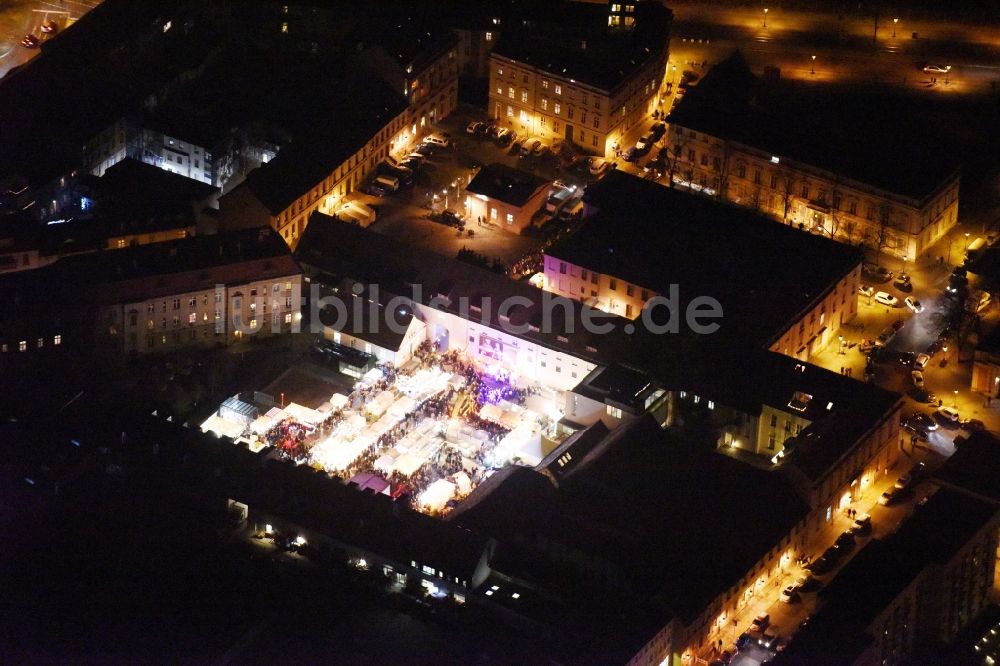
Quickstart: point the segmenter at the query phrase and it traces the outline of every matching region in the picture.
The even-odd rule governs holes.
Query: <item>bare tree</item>
[[[727,200],[729,180],[733,151],[728,141],[723,140],[721,144],[721,149],[718,157],[717,178],[718,188],[716,193],[716,197],[721,200]]]
[[[891,207],[887,204],[883,203],[879,207],[875,224],[870,227],[869,234],[869,243],[875,252],[875,264],[879,265],[881,253],[886,248],[892,249],[891,245],[894,238],[892,230]]]
[[[797,178],[794,170],[785,165],[781,165],[779,171],[779,185],[781,188],[782,212],[782,219],[783,223],[789,223],[789,214],[791,211],[792,199]]]
[[[841,200],[842,199],[840,186],[841,182],[838,174],[834,179],[829,205],[830,211],[829,236],[832,240],[840,230],[840,226],[843,221],[840,210]]]
[[[666,163],[669,187],[673,187],[675,175],[678,173],[678,168],[688,141],[687,135],[683,133],[681,128],[677,128],[677,132],[671,131],[673,141],[673,145],[668,151]]]

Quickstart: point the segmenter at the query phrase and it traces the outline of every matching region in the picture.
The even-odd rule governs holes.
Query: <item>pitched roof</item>
[[[407,109],[407,101],[374,76],[364,81],[353,81],[345,85],[339,103],[331,108],[330,118],[313,133],[297,137],[272,160],[249,173],[246,182],[251,191],[273,215],[279,214],[300,197],[333,173],[335,169],[368,143],[375,134]]]
[[[820,88],[787,81],[762,81],[753,76],[739,51],[709,70],[700,82],[693,86],[667,118],[672,125],[736,142],[776,156],[828,171],[887,192],[908,197],[919,202],[932,194],[957,172],[958,161],[931,120],[921,117],[920,109],[927,102],[915,103],[913,96],[894,93],[881,88],[876,92],[830,86]]]
[[[603,274],[613,276],[665,296],[674,284],[679,291],[681,313],[693,297],[713,297],[724,307],[718,335],[750,340],[767,347],[817,303],[838,282],[858,267],[862,257],[856,248],[773,221],[744,208],[687,193],[614,170],[598,182],[587,187],[584,197],[589,217],[576,232],[554,243],[545,254]]]

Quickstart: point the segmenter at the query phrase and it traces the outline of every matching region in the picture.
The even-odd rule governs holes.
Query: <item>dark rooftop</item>
[[[107,226],[107,231],[110,235],[146,232],[183,226],[195,226],[197,214],[220,191],[213,186],[128,158],[114,165],[98,180],[96,196],[99,206],[99,217]]]
[[[248,174],[246,184],[272,214],[278,214],[332,173],[334,169],[363,147],[375,134],[407,108],[406,100],[379,80],[369,77],[363,81],[357,80],[345,86],[339,103],[330,109],[330,117],[311,135],[303,135],[281,150],[277,157]]]
[[[541,188],[547,185],[548,181],[531,173],[519,170],[500,163],[493,163],[482,168],[468,185],[467,192],[481,195],[519,207],[525,205],[532,196]]]
[[[498,555],[509,541],[531,542],[542,539],[560,544],[609,566],[640,599],[658,598],[684,621],[692,621],[713,598],[731,588],[809,511],[783,475],[755,469],[694,443],[678,441],[648,416],[619,426],[581,456],[573,468],[559,479],[559,487],[542,492],[521,493],[524,483],[512,484],[513,476],[499,484],[479,487],[470,498],[487,495],[460,506],[453,519],[499,539]],[[760,521],[760,507],[768,507],[768,520]],[[527,572],[507,571],[510,575],[523,576]]]
[[[989,501],[1000,502],[1000,441],[990,432],[976,432],[964,439],[956,438],[956,451],[934,474],[935,479],[950,487],[962,490]]]
[[[711,69],[698,84],[693,86],[667,119],[671,124],[743,144],[770,154],[842,175],[847,178],[920,202],[932,194],[957,171],[958,159],[931,122],[921,118],[913,97],[885,91],[868,92],[854,88],[819,87],[784,81],[765,82],[752,75],[743,56],[738,51]]]
[[[553,296],[530,285],[454,259],[433,254],[395,239],[319,213],[313,213],[294,255],[304,265],[331,275],[337,280],[347,278],[368,284],[377,284],[385,292],[429,303],[436,298],[433,306],[555,349],[573,353],[582,358],[599,359],[603,336],[585,331],[581,319],[585,306],[564,299],[566,307],[550,307],[550,328],[543,327],[543,312]],[[531,306],[518,304],[509,309],[507,321],[500,317],[501,305],[513,295],[527,299]],[[595,319],[619,328],[627,323],[624,319],[587,309]]]
[[[745,209],[665,187],[613,169],[603,180],[587,187],[584,201],[598,211],[573,234],[549,247],[546,254],[603,274],[614,276],[666,296],[671,285],[678,285],[681,309],[695,297],[710,296],[721,302],[725,316],[718,322],[722,328],[716,335],[746,339],[768,347],[843,278],[858,266],[862,257],[856,248],[773,221]]]
[[[636,5],[634,30],[608,28],[608,7],[606,3],[565,2],[544,4],[563,4],[565,21],[555,24],[544,22],[541,26],[534,21],[522,19],[521,25],[500,25],[501,36],[494,49],[495,54],[534,66],[540,70],[584,83],[605,91],[612,91],[651,59],[658,57],[667,46],[672,18],[671,12],[659,3],[640,1]]]

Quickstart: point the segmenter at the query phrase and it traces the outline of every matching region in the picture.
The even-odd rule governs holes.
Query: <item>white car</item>
[[[861,285],[858,289],[859,294],[871,298],[875,293],[874,287]]]
[[[919,353],[915,358],[913,364],[916,369],[922,370],[926,367],[930,360],[930,356],[925,353]]]
[[[898,298],[886,292],[878,291],[875,295],[875,301],[881,304],[891,307],[897,306],[898,302]]]
[[[925,73],[940,74],[945,74],[950,71],[951,67],[950,65],[927,65],[922,68]]]
[[[915,388],[924,388],[924,379],[922,371],[918,370],[912,370],[911,375]]]
[[[589,165],[589,170],[592,175],[601,176],[609,167],[609,163],[605,160],[601,158],[591,158]]]
[[[959,413],[956,408],[944,406],[938,409],[936,413],[941,419],[953,423],[958,423],[960,419]]]
[[[912,297],[906,297],[904,300],[905,305],[911,310],[915,313],[918,314],[924,311],[924,307],[919,301]]]
[[[797,587],[794,585],[789,585],[781,591],[780,598],[781,602],[790,604],[799,600],[799,593]]]
[[[435,147],[448,148],[450,144],[449,138],[439,133],[434,132],[428,135],[423,139],[423,143],[434,145]]]

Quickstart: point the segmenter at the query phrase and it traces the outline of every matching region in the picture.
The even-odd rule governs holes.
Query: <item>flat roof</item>
[[[930,120],[921,117],[917,108],[925,103],[912,96],[882,89],[877,92],[852,87],[818,86],[789,81],[765,81],[754,76],[738,50],[710,70],[686,95],[667,118],[670,124],[732,141],[824,170],[921,202],[955,174],[959,165],[952,147],[948,146]]]
[[[529,172],[511,167],[501,163],[492,163],[482,168],[469,183],[466,189],[469,193],[485,196],[518,207],[524,206],[538,190],[546,186],[550,182]]]
[[[677,285],[682,309],[695,297],[714,297],[724,307],[718,335],[747,339],[768,347],[836,284],[860,265],[862,255],[856,248],[770,220],[749,210],[671,188],[612,169],[602,180],[587,187],[584,197],[589,216],[575,233],[555,242],[544,254],[626,281],[666,296],[671,285]]]
[[[1000,439],[988,432],[974,432],[966,438],[956,438],[956,451],[934,474],[934,478],[950,487],[963,490],[984,499],[1000,502]]]

